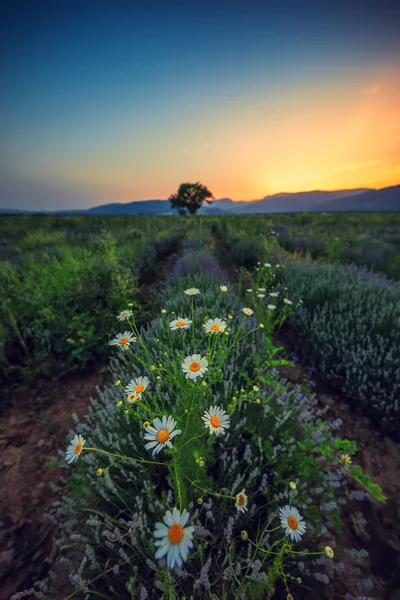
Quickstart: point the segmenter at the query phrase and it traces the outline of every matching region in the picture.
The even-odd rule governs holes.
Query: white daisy
[[[265,296],[265,294],[259,293],[257,295],[258,298],[264,298]]]
[[[264,267],[269,268],[271,268],[271,264],[270,263],[266,263],[265,262]]]
[[[293,301],[288,300],[290,299],[284,298],[284,300],[283,300],[285,304],[290,305],[294,304],[291,302]]]
[[[269,293],[270,296],[276,298],[274,297],[278,297],[279,293],[277,292],[273,292]]]
[[[174,569],[175,565],[181,569],[183,563],[187,561],[189,551],[193,546],[193,533],[195,529],[193,526],[185,527],[189,519],[189,514],[185,508],[182,513],[175,507],[172,512],[168,510],[163,518],[164,523],[156,523],[155,527],[154,536],[156,539],[155,545],[157,549],[155,556],[156,559],[160,559],[167,555],[167,565],[168,569]]]
[[[254,291],[251,289],[247,289],[246,291],[247,293],[251,293]]]
[[[120,333],[116,335],[116,336],[113,340],[109,342],[109,345],[118,345],[120,346],[122,350],[127,350],[132,342],[136,342],[136,339],[131,332],[127,331],[123,332],[125,333]]]
[[[223,320],[217,318],[215,319],[209,319],[204,325],[203,323],[203,327],[206,333],[216,334],[220,333],[224,333],[227,323]]]
[[[122,321],[130,318],[132,315],[133,314],[131,310],[123,310],[117,317],[118,321]]]
[[[227,292],[228,290],[227,286],[223,285],[224,286],[220,286],[221,293],[222,292]]]
[[[174,430],[177,424],[177,422],[170,415],[168,418],[164,415],[161,419],[157,417],[153,421],[153,426],[146,427],[146,433],[143,439],[150,440],[145,446],[146,450],[153,448],[152,454],[154,455],[164,448],[167,447],[172,447],[171,440],[177,435],[183,432],[180,430]]]
[[[276,308],[276,306],[271,304],[270,304],[266,306],[268,307],[267,308],[271,310],[275,310]]]
[[[196,288],[190,288],[186,290],[185,289],[185,294],[188,295],[192,296],[195,295],[200,294],[200,290]]]
[[[245,493],[245,487],[243,490],[236,495],[236,501],[235,505],[238,511],[244,513],[247,511],[248,497]]]
[[[245,315],[250,316],[253,314],[253,310],[249,308],[246,308],[246,307],[242,309],[242,311]]]
[[[65,456],[67,463],[71,463],[78,458],[83,448],[86,441],[81,435],[75,435],[68,448],[66,452],[66,456]]]
[[[186,379],[192,379],[194,380],[198,377],[202,376],[208,369],[208,363],[207,359],[199,354],[195,354],[186,358],[182,364],[182,369],[185,374],[186,372]]]
[[[150,382],[147,376],[143,377],[139,377],[131,380],[129,384],[126,386],[125,391],[128,395],[128,403],[132,403],[138,399],[141,395],[147,388]]]
[[[292,541],[297,542],[301,540],[301,536],[305,533],[306,529],[306,525],[302,517],[299,512],[296,508],[292,506],[287,505],[279,510],[279,516],[281,521],[281,525],[285,530],[286,535],[290,537]]]
[[[230,418],[223,409],[216,406],[210,406],[209,410],[204,412],[202,419],[204,423],[206,428],[209,427],[211,436],[214,432],[216,436],[220,434],[224,434],[226,429],[230,428]]]
[[[258,291],[261,292],[265,292],[266,290],[266,288],[258,288]]]
[[[184,318],[178,317],[178,318],[174,320],[169,323],[169,326],[171,330],[183,329],[187,329],[192,325],[192,321]]]

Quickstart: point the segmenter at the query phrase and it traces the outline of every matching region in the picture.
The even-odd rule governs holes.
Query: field
[[[400,594],[400,481],[400,214],[300,214],[198,217],[8,216],[0,217],[0,379],[1,383],[0,598],[87,599],[270,599],[303,600],[359,598],[396,600]]]

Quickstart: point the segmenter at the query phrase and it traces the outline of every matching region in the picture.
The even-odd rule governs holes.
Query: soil
[[[72,412],[82,418],[87,411],[90,397],[97,396],[96,386],[103,386],[111,378],[108,373],[89,372],[67,376],[56,383],[42,380],[35,386],[15,397],[14,406],[2,419],[0,426],[0,468],[2,483],[0,490],[0,600],[8,600],[13,593],[29,588],[33,582],[45,576],[49,566],[44,560],[55,556],[56,549],[54,543],[55,526],[42,517],[59,495],[52,491],[49,484],[66,472],[48,465],[51,457],[56,456],[59,450],[66,451],[66,436],[73,427]]]

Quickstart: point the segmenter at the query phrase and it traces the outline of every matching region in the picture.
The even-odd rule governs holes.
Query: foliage
[[[210,198],[215,199],[209,189],[198,182],[194,184],[190,183],[182,183],[179,187],[178,192],[170,196],[169,200],[171,204],[171,208],[178,210],[179,215],[190,214],[195,214],[204,202],[211,204]]]

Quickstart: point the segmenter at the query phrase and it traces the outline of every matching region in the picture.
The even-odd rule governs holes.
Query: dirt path
[[[86,413],[90,397],[96,396],[96,385],[101,386],[110,378],[110,374],[92,373],[67,376],[56,384],[43,381],[15,398],[14,408],[2,418],[0,426],[0,470],[2,483],[0,490],[0,600],[7,600],[17,591],[30,587],[32,581],[44,576],[48,567],[45,558],[54,556],[54,526],[43,518],[43,514],[57,498],[57,494],[50,489],[50,482],[56,481],[61,473],[60,469],[48,465],[51,457],[56,455],[59,449],[65,452],[67,432],[73,427],[71,415],[75,413],[81,418]]]

